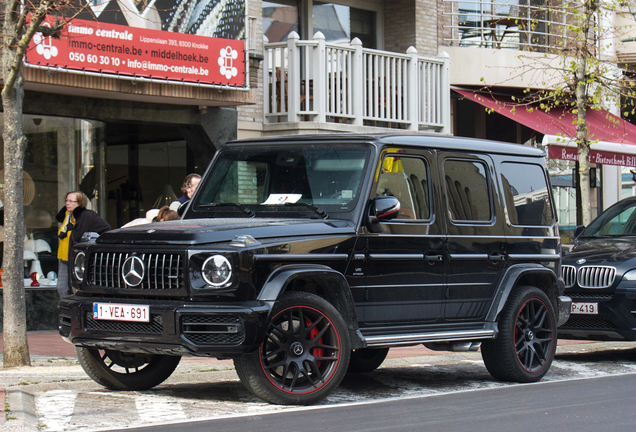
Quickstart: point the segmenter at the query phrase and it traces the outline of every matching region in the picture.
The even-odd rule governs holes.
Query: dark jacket
[[[86,232],[95,232],[100,234],[111,229],[110,225],[95,212],[82,207],[76,207],[73,211],[73,216],[76,221],[75,227],[70,231],[69,246],[69,254],[75,244],[80,242],[83,234]],[[56,216],[56,220],[62,224],[64,221],[66,209],[64,206]]]
[[[176,200],[182,204],[190,200],[190,198],[186,195],[188,194],[184,194]]]

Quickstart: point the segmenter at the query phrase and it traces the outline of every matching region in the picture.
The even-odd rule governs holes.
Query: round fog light
[[[85,266],[86,260],[84,252],[79,252],[75,257],[74,261],[73,270],[75,276],[80,282],[83,281],[85,274]]]
[[[228,283],[232,274],[232,267],[227,258],[221,255],[215,255],[207,258],[202,267],[202,276],[206,283],[215,287],[220,287]]]

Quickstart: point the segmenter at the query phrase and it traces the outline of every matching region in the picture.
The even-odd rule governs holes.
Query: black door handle
[[[506,255],[502,253],[497,253],[499,252],[491,254],[488,257],[489,261],[496,263],[498,262],[502,262],[506,260]]]

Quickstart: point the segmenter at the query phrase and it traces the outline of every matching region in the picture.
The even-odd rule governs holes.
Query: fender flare
[[[257,300],[270,303],[277,301],[286,290],[290,283],[299,278],[306,277],[321,281],[323,285],[328,291],[330,295],[328,299],[339,312],[347,324],[351,345],[355,349],[367,346],[358,328],[358,319],[352,294],[347,281],[343,274],[327,266],[307,264],[291,264],[282,266],[271,273],[263,285],[258,295]]]
[[[555,287],[555,292],[550,295],[552,293],[546,293],[553,302],[553,306],[557,314],[559,313],[558,306],[556,302],[559,295],[558,290],[558,278],[552,270],[539,264],[519,264],[509,268],[502,277],[489,310],[486,317],[486,322],[496,322],[497,318],[503,309],[512,290],[520,278],[528,274],[535,273],[541,273],[549,277]]]

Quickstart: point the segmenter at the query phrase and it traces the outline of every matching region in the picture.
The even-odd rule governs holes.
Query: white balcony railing
[[[371,126],[443,132],[450,133],[450,104],[449,59],[445,53],[436,58],[419,57],[416,50],[412,47],[402,54],[363,48],[360,40],[356,38],[348,45],[328,44],[320,32],[316,33],[313,40],[301,41],[297,33],[291,32],[286,43],[269,43],[265,39],[264,52],[264,108],[266,123],[299,122],[307,121],[340,123],[361,126]]]

